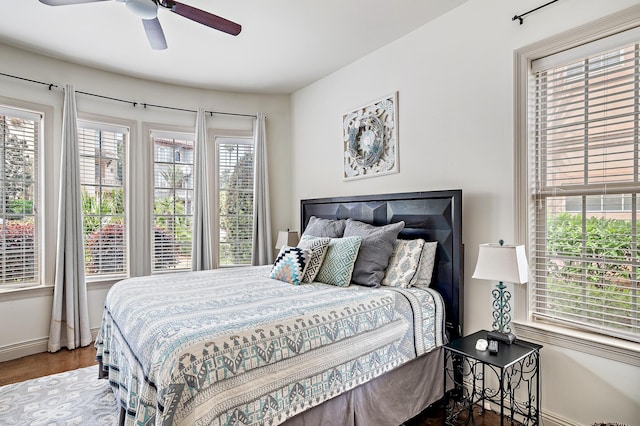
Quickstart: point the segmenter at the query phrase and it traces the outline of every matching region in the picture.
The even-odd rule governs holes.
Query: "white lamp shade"
[[[472,277],[479,279],[515,283],[520,284],[528,282],[528,264],[524,245],[480,244],[477,263]]]
[[[276,249],[280,249],[285,246],[289,246],[294,247],[298,244],[299,240],[298,233],[295,231],[279,231],[277,240],[275,246]]]

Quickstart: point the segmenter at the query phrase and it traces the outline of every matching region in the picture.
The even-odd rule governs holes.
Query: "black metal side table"
[[[473,406],[479,403],[484,411],[485,401],[500,405],[501,426],[506,418],[513,425],[515,421],[527,425],[540,425],[540,394],[541,390],[540,371],[540,353],[541,345],[519,340],[510,345],[501,343],[497,354],[491,354],[488,350],[484,351],[476,350],[476,340],[487,338],[487,330],[483,330],[453,341],[445,345],[444,370],[445,377],[444,384],[446,397],[445,424],[450,425],[462,412],[466,412],[473,421]],[[454,386],[454,391],[446,393],[452,382]]]

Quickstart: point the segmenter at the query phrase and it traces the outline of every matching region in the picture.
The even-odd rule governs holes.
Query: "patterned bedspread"
[[[269,278],[270,266],[164,275],[128,279],[114,285],[107,295],[102,323],[95,346],[115,393],[126,410],[125,424],[187,424],[191,425],[280,424],[292,416],[376,377],[442,344],[444,315],[440,296],[433,290],[416,288],[400,289],[385,287],[375,289],[357,286],[343,288],[317,283],[294,286]]]

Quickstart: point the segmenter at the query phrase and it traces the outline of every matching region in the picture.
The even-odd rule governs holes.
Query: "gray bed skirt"
[[[321,425],[344,426],[369,425],[384,426],[397,426],[414,417],[442,397],[444,393],[443,348],[440,347],[375,379],[295,416],[283,424],[287,426],[316,426]]]
[[[444,393],[443,348],[439,347],[430,352],[362,385],[295,416],[285,422],[285,426],[317,426],[322,425],[341,426],[397,426],[414,417],[442,397]],[[124,425],[125,412],[121,406],[119,424]],[[106,376],[100,367],[101,376]]]

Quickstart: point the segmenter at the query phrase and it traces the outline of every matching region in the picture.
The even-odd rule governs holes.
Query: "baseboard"
[[[27,356],[45,352],[48,350],[48,337],[41,338],[0,347],[0,362],[2,362],[20,358]],[[92,339],[94,341],[98,332],[98,328],[91,329]]]
[[[545,426],[582,426],[581,424],[575,421],[568,419],[557,414],[543,409],[540,409],[540,423]],[[492,403],[491,406],[491,410],[499,414],[499,407]],[[469,389],[471,388],[471,382],[467,380],[464,381],[465,386]]]
[[[543,410],[541,414],[542,419],[542,423],[546,426],[581,426],[581,424],[563,417],[555,413]]]
[[[14,344],[2,347],[0,347],[0,362],[12,360],[39,353],[46,352],[48,345],[48,338],[43,338]]]

